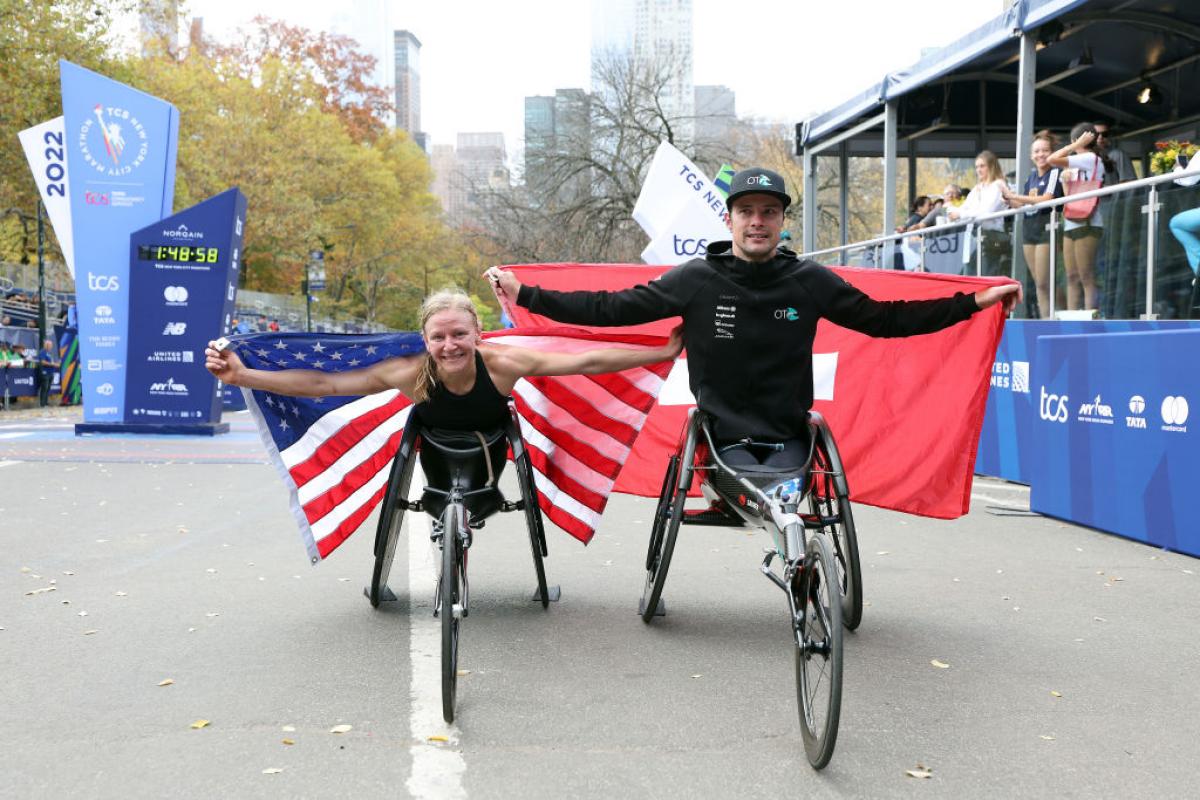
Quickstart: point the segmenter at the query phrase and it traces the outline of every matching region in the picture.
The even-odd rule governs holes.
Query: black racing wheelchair
[[[795,648],[796,685],[802,736],[807,757],[814,769],[822,769],[834,751],[840,715],[842,672],[842,628],[856,629],[862,617],[861,567],[844,469],[830,430],[819,412],[809,411],[810,448],[803,468],[782,474],[773,467],[731,467],[722,461],[713,440],[708,416],[692,408],[676,452],[670,458],[654,515],[646,560],[646,580],[639,610],[646,624],[666,613],[662,593],[680,525],[707,525],[764,528],[772,534],[775,547],[768,549],[760,570],[786,594]],[[699,477],[702,493],[714,504],[707,510],[685,510],[686,497],[695,477]]]
[[[447,723],[454,721],[458,667],[459,624],[469,613],[468,555],[474,532],[483,526],[486,519],[498,512],[524,511],[537,581],[534,599],[546,607],[561,594],[557,586],[547,586],[543,561],[548,554],[530,457],[522,439],[515,411],[510,401],[510,419],[503,429],[487,432],[453,431],[424,427],[411,416],[406,426],[390,473],[376,533],[374,571],[367,594],[373,608],[383,601],[396,600],[387,583],[405,511],[425,512],[432,518],[431,539],[440,546],[441,562],[433,612],[442,622],[441,664],[443,717]],[[511,446],[521,497],[517,502],[506,501],[497,484]],[[414,452],[418,454],[427,483],[417,501],[407,499],[415,463]]]

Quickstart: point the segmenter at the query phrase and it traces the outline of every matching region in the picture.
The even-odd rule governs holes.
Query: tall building
[[[695,86],[695,111],[696,123],[695,134],[697,142],[706,143],[721,140],[736,122],[735,93],[726,86]]]
[[[580,148],[589,142],[589,97],[581,88],[557,89],[554,96],[529,96],[525,97],[524,158],[524,176],[526,185],[536,192],[543,192],[548,177],[546,161],[549,156],[571,147]]]
[[[693,21],[691,0],[592,0],[592,58],[594,64],[598,59],[631,55],[641,63],[670,67],[670,75],[658,94],[663,106],[684,141],[690,140],[694,133],[695,99],[693,85],[692,37]]]
[[[425,150],[425,135],[421,132],[420,117],[420,70],[419,59],[421,44],[415,35],[406,30],[396,30],[394,34],[394,75],[396,118],[396,128],[406,131]]]
[[[456,147],[445,145],[433,145],[431,157],[431,165],[435,174],[433,192],[440,200],[449,222],[456,225],[471,221],[473,206],[479,193],[492,189],[503,189],[509,185],[509,172],[505,165],[506,153],[503,133],[482,133],[458,133]]]

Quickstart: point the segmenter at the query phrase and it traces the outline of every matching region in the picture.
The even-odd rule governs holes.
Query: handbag
[[[1065,218],[1074,221],[1086,221],[1094,212],[1099,202],[1099,197],[1091,197],[1066,203],[1063,212]],[[1069,196],[1094,190],[1101,188],[1101,180],[1096,177],[1098,172],[1099,158],[1094,154],[1095,164],[1091,174],[1091,179],[1085,180],[1072,179],[1064,181],[1065,194]]]

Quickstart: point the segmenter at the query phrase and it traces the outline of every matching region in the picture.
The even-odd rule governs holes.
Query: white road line
[[[13,439],[31,436],[33,432],[13,432],[11,433],[0,433],[0,440],[7,439]]]
[[[11,466],[21,462],[9,460],[4,460],[0,462],[0,468]]]
[[[405,785],[413,798],[455,799],[467,797],[462,781],[466,766],[459,744],[459,731],[455,725],[447,725],[442,718],[441,699],[441,621],[431,615],[438,570],[436,556],[438,552],[430,541],[429,520],[425,513],[405,513],[405,531],[401,534],[408,537],[409,575],[408,587],[410,616],[411,736],[412,774]],[[414,472],[411,486],[424,486],[424,477],[418,467]],[[431,736],[446,737],[446,742],[429,741]]]
[[[974,492],[970,495],[973,500],[980,500],[1004,508],[1013,510],[1028,511],[1029,507],[1028,498],[1024,498],[1023,506],[1020,504],[1022,499],[1009,497],[1001,498]]]

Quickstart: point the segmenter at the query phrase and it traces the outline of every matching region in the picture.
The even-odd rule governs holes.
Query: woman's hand
[[[217,342],[210,341],[205,351],[205,367],[220,381],[229,385],[240,386],[246,369],[238,356],[231,349],[217,350]]]
[[[1087,149],[1095,140],[1095,134],[1090,131],[1085,131],[1074,143],[1074,150]]]

